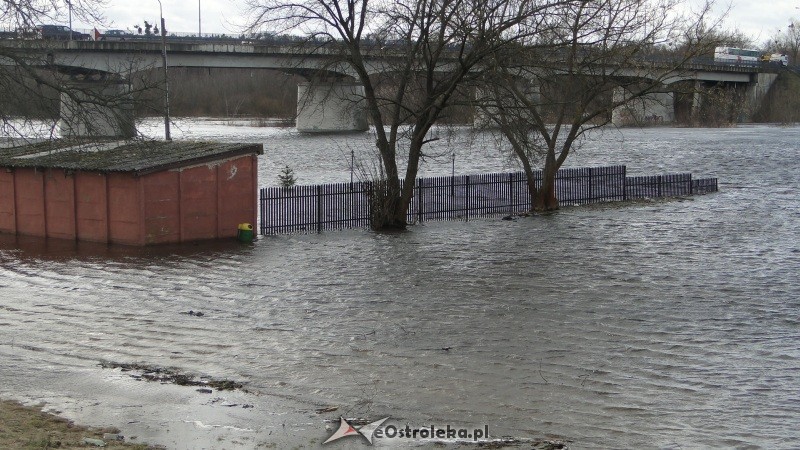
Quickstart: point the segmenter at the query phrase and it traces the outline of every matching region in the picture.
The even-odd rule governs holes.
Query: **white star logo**
[[[359,435],[363,436],[371,445],[373,442],[374,432],[390,417],[386,417],[377,421],[364,425],[359,428],[353,426],[342,417],[340,419],[340,427],[322,444],[326,444],[348,436]]]

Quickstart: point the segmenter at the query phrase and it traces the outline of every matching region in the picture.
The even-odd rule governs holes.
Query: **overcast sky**
[[[244,3],[240,0],[161,0],[168,31],[198,32],[198,9],[201,14],[203,32],[222,33],[237,33],[243,21],[242,10]],[[774,36],[778,29],[785,30],[790,20],[800,17],[800,0],[724,0],[720,0],[715,10],[721,14],[728,6],[732,7],[726,22],[728,30],[736,28],[751,36],[757,45]],[[110,0],[104,15],[113,23],[109,28],[131,29],[134,25],[142,25],[144,20],[154,24],[159,22],[159,4],[157,0]],[[73,28],[91,28],[91,24],[75,23]],[[702,0],[689,0],[696,3]]]

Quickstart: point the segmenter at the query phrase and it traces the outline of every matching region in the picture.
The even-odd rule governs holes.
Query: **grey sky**
[[[785,30],[791,19],[800,17],[800,0],[732,0],[728,3],[723,0],[715,8],[715,12],[720,14],[730,5],[730,12],[725,24],[728,29],[739,29],[752,37],[758,45],[775,35],[778,29]],[[222,33],[237,33],[242,22],[243,1],[237,0],[161,0],[168,31],[194,32],[198,31],[198,6],[201,14],[203,32]],[[157,0],[110,0],[104,15],[114,24],[109,28],[131,28],[135,25],[142,25],[144,20],[154,24],[159,22],[159,5]],[[74,28],[91,28],[92,24],[75,23]],[[695,3],[702,0],[688,0]]]

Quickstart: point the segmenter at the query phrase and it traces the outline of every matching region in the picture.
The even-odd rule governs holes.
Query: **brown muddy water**
[[[684,199],[566,208],[555,214],[503,221],[498,218],[432,223],[391,234],[356,231],[261,238],[251,246],[233,242],[136,249],[3,236],[0,246],[0,396],[35,402],[91,425],[116,425],[126,433],[174,448],[254,448],[260,445],[318,444],[332,433],[323,421],[340,415],[376,420],[388,416],[399,425],[488,427],[492,436],[569,439],[571,448],[796,447],[800,441],[800,156],[800,127],[751,126],[728,129],[662,129],[607,131],[588,140],[570,163],[574,166],[626,164],[630,175],[686,171],[720,178],[720,193]],[[194,121],[179,127],[183,136],[266,143],[261,165],[261,185],[276,184],[279,169],[290,164],[301,183],[349,180],[350,149],[363,160],[370,136],[303,136],[284,130],[221,126],[213,121]],[[465,131],[448,132],[424,174],[449,174],[455,149],[457,173],[510,170],[509,163]],[[174,367],[189,373],[244,382],[250,392],[198,393],[195,388],[137,381],[118,369],[101,369],[100,361]],[[337,406],[336,412],[317,414],[315,408]]]

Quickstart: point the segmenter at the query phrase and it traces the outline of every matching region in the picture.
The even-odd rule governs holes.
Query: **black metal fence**
[[[371,182],[358,182],[305,186],[261,188],[260,193],[260,219],[259,230],[261,235],[303,232],[320,232],[325,230],[369,227],[371,214],[370,197],[374,189]],[[471,217],[510,214],[530,210],[530,198],[524,172],[420,178],[416,180],[413,198],[407,214],[409,222],[422,222],[428,220],[467,220]],[[601,167],[560,169],[556,177],[556,195],[561,205],[574,205],[635,199],[694,195],[718,191],[717,178],[692,180],[691,174],[626,177],[626,166]],[[537,188],[541,186],[542,172],[537,170],[533,177]]]

